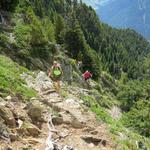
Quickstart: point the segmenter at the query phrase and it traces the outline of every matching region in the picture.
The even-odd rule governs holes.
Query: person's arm
[[[89,76],[91,79],[92,75],[91,72],[89,72]]]
[[[83,78],[85,75],[85,73],[83,73],[82,76]]]
[[[48,75],[49,78],[51,76],[51,72],[49,68]]]
[[[91,73],[91,79],[93,75]]]
[[[63,71],[60,64],[58,64],[58,66],[62,74],[63,74]]]
[[[52,72],[53,66],[49,69],[48,76],[49,77],[50,77]]]

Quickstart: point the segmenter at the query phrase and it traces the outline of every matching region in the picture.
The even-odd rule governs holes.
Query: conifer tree
[[[54,22],[55,28],[55,34],[57,43],[62,44],[64,41],[64,39],[66,27],[64,19],[59,15],[58,14],[55,18],[55,24]]]

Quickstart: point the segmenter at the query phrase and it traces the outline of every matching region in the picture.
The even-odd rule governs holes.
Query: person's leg
[[[57,80],[55,83],[55,89],[58,94],[60,94],[60,87],[61,89],[60,84],[60,80]]]
[[[87,78],[86,83],[86,88],[89,89],[89,83]]]
[[[60,94],[60,80],[57,78],[53,78],[53,86],[56,92],[56,93]]]
[[[53,81],[53,86],[55,90],[56,92],[57,90],[57,85],[56,81]]]
[[[88,80],[86,79],[84,79],[84,88],[88,88]]]
[[[88,79],[90,79],[89,77],[86,81],[87,90],[88,89],[92,88],[91,87],[90,84],[90,80]]]
[[[57,81],[58,89],[59,95],[60,93],[61,88],[60,84],[60,80]]]

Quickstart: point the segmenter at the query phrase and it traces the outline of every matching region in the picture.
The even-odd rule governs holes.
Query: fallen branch
[[[46,146],[45,150],[61,150],[60,146],[57,142],[57,141],[52,139],[52,136],[54,132],[57,133],[59,132],[55,129],[55,128],[52,122],[52,118],[50,114],[48,121],[47,125],[48,124],[49,133],[48,137],[46,141]]]
[[[58,135],[58,132],[55,128],[52,122],[52,117],[50,114],[48,121],[47,125],[48,124],[49,133],[48,137],[46,141],[46,146],[45,150],[74,150],[71,146],[65,145],[63,148],[60,144],[59,145],[57,141],[59,140],[54,140],[52,137],[53,133],[57,133]]]

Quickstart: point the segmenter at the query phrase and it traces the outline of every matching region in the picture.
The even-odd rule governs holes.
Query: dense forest
[[[140,134],[146,137],[150,137],[150,128],[149,124],[150,120],[150,81],[149,83],[150,75],[150,43],[140,35],[133,30],[130,29],[122,30],[115,29],[101,22],[93,9],[85,4],[80,0],[80,3],[76,0],[8,0],[2,0],[0,3],[0,14],[6,11],[11,12],[11,28],[10,30],[16,39],[10,43],[6,33],[9,32],[5,28],[0,29],[0,53],[9,55],[14,60],[30,69],[41,69],[45,70],[48,68],[47,64],[53,60],[56,53],[55,45],[61,46],[61,50],[64,54],[66,56],[75,60],[78,60],[83,62],[82,72],[88,69],[92,72],[94,80],[98,82],[103,78],[103,72],[107,72],[107,77],[117,86],[117,90],[111,91],[117,101],[118,101],[121,108],[124,113],[122,120],[124,125],[131,128]],[[42,67],[32,62],[37,59],[40,59],[44,64]]]
[[[17,43],[20,49],[24,49],[24,47],[28,47],[30,50],[30,54],[36,55],[36,57],[48,57],[47,53],[49,53],[47,48],[43,49],[43,45],[46,46],[49,42],[61,44],[64,48],[68,50],[69,55],[73,58],[78,60],[82,60],[84,64],[84,69],[89,68],[93,73],[96,79],[100,73],[100,69],[106,70],[112,75],[119,79],[122,71],[127,73],[128,77],[134,79],[141,78],[146,71],[145,66],[139,67],[139,65],[141,66],[150,49],[149,43],[140,35],[139,35],[134,31],[129,29],[125,30],[120,30],[114,29],[100,22],[95,12],[92,8],[87,6],[83,2],[78,3],[75,1],[60,1],[34,1],[20,1],[15,11],[16,14],[22,14],[22,17],[15,15],[20,18],[15,26],[14,31],[16,38]],[[12,2],[2,1],[1,5],[4,10],[10,10],[14,11],[14,7],[18,2],[15,0],[10,1]],[[43,52],[38,50],[34,51],[35,47],[41,45]]]

